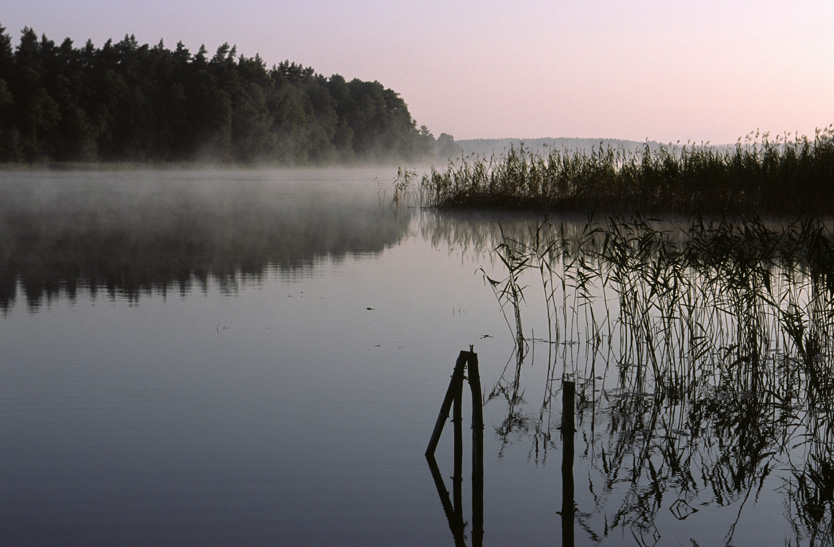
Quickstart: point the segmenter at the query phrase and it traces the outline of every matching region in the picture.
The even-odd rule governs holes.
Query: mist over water
[[[308,272],[323,259],[339,261],[352,254],[377,254],[400,238],[408,224],[409,212],[406,208],[396,214],[380,203],[385,200],[391,177],[386,169],[312,169],[304,170],[138,171],[49,173],[35,172],[9,173],[0,183],[0,306],[7,310],[21,291],[30,307],[64,293],[72,298],[78,290],[136,299],[141,292],[176,290],[185,293],[195,284],[202,286],[211,278],[230,288],[243,279],[262,277],[271,267],[290,277]]]

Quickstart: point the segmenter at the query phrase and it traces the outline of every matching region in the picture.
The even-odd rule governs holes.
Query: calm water
[[[561,412],[562,377],[588,369],[589,356],[570,346],[535,343],[523,363],[517,363],[513,335],[483,274],[502,275],[489,252],[497,240],[498,226],[526,225],[526,220],[490,217],[441,217],[389,206],[395,170],[2,173],[0,185],[0,545],[438,545],[473,544],[468,394],[464,396],[463,538],[456,536],[424,455],[458,353],[473,344],[479,358],[485,402],[483,545],[561,545],[564,531]],[[638,393],[618,393],[617,372],[602,364],[577,380],[582,394],[606,394],[597,403],[579,399],[574,468],[576,514],[572,525],[575,545],[738,545],[831,544],[831,535],[811,541],[794,502],[790,462],[798,453],[764,446],[751,463],[734,442],[721,443],[722,429],[693,441],[686,421],[669,423],[681,407]],[[449,425],[435,454],[446,489],[452,492],[453,447]],[[677,458],[640,454],[651,429],[660,430]],[[618,426],[624,415],[647,417],[644,425]],[[687,461],[679,470],[668,462]]]

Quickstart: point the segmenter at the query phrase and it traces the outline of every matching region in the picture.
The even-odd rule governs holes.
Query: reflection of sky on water
[[[83,288],[70,300],[62,288],[36,306],[10,305],[1,321],[0,444],[0,513],[5,516],[0,538],[22,544],[31,529],[34,544],[61,540],[98,543],[132,538],[138,544],[180,544],[188,540],[204,544],[443,544],[448,533],[435,501],[436,494],[422,456],[428,427],[436,414],[434,393],[442,391],[450,355],[502,324],[492,301],[482,299],[484,286],[473,275],[477,266],[449,260],[449,255],[406,235],[409,215],[378,206],[375,186],[363,218],[311,218],[311,224],[340,227],[328,242],[313,249],[312,267],[288,269],[276,261],[257,276],[239,275],[233,292],[212,274],[182,293],[152,286],[137,297],[120,292],[91,298]]]
[[[128,533],[140,543],[154,530],[173,544],[187,539],[251,543],[332,544],[338,540],[356,544],[409,544],[401,536],[442,544],[447,533],[441,513],[435,524],[435,494],[422,457],[428,427],[436,412],[433,394],[442,390],[450,354],[495,326],[490,300],[479,312],[481,285],[472,283],[471,271],[443,276],[438,300],[426,298],[419,284],[386,282],[375,270],[389,260],[392,276],[402,276],[408,268],[442,266],[435,251],[408,244],[373,258],[348,258],[321,275],[285,282],[273,276],[255,284],[243,283],[234,296],[224,295],[215,284],[186,296],[143,295],[136,303],[60,299],[32,314],[14,307],[2,321],[3,384],[0,388],[3,492],[0,496],[1,512],[19,527],[39,525],[46,514],[58,529],[53,537],[78,537],[80,523],[103,538]],[[453,313],[453,309],[472,310],[474,321]]]

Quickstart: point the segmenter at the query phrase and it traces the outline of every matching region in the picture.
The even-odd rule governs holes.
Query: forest
[[[347,80],[340,75],[322,76],[312,69],[286,60],[269,68],[259,55],[250,58],[237,54],[236,47],[224,42],[212,56],[203,45],[193,54],[180,41],[172,51],[161,40],[156,46],[140,45],[133,35],[97,47],[89,40],[79,49],[69,37],[59,44],[24,27],[16,48],[5,28],[0,24],[0,163],[91,162],[178,162],[209,161],[219,163],[306,165],[316,162],[335,163],[412,160],[453,155],[457,149],[453,137],[445,133],[436,139],[425,125],[418,127],[401,95],[375,81]]]

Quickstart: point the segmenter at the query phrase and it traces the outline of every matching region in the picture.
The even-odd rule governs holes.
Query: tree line
[[[457,150],[453,137],[443,133],[436,139],[425,125],[418,128],[401,96],[376,81],[347,80],[339,75],[324,77],[310,68],[286,61],[269,69],[259,55],[250,58],[237,54],[236,48],[224,42],[211,56],[203,45],[193,54],[180,41],[172,51],[161,41],[156,46],[140,45],[133,35],[95,47],[89,39],[80,49],[67,37],[60,45],[26,27],[21,33],[19,44],[14,48],[5,28],[0,24],[0,162],[31,162],[54,161],[77,162],[164,162],[208,160],[224,162],[296,164],[414,159],[452,156]]]

